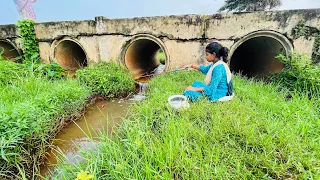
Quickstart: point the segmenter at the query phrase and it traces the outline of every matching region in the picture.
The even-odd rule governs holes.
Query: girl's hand
[[[191,86],[188,86],[185,90],[189,91],[187,90],[192,91],[195,89]]]
[[[190,64],[188,65],[183,66],[183,68],[188,69],[193,69],[200,70],[200,65]]]
[[[184,65],[183,68],[192,68],[192,64],[188,64],[190,65]]]

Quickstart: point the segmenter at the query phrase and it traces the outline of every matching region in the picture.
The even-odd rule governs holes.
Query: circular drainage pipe
[[[21,55],[19,50],[14,46],[14,44],[6,40],[0,40],[0,54],[6,59],[14,61],[16,60],[14,59]]]
[[[293,51],[293,47],[289,40],[284,36],[276,32],[270,31],[259,31],[248,35],[241,39],[235,44],[232,47],[229,56],[230,69],[234,72],[250,77],[263,77],[275,73],[279,73],[283,69],[284,65],[278,60],[276,58],[279,54],[284,53],[288,55]]]
[[[64,69],[74,71],[86,66],[87,66],[88,62],[87,61],[87,56],[83,48],[79,43],[74,40],[67,38],[68,39],[63,39],[55,43],[56,44],[53,48],[53,54],[54,58],[59,65]]]
[[[165,55],[165,64],[167,68],[169,61],[166,48],[165,47],[161,40],[150,35],[138,35],[133,38],[126,43],[122,49],[122,61],[130,71],[133,75],[136,80],[142,80],[147,75],[156,69],[160,65],[160,61],[157,59],[157,54],[161,48]]]

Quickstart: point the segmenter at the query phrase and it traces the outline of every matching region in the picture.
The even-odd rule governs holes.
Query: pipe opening
[[[16,61],[16,58],[20,56],[19,52],[18,51],[14,46],[9,43],[5,41],[0,41],[0,55],[6,59],[12,61]]]
[[[80,45],[73,41],[69,40],[62,40],[55,48],[55,53],[54,55],[57,62],[61,67],[67,70],[74,71],[83,67],[87,66],[87,57],[85,52]]]
[[[285,53],[285,49],[281,43],[277,40],[271,37],[264,36],[260,36],[248,40],[243,43],[236,49],[231,58],[230,63],[230,67],[232,71],[236,73],[240,72],[243,75],[250,77],[260,77],[262,78],[269,75],[275,73],[279,73],[283,69],[284,65],[278,60],[275,57],[281,53]]]
[[[159,44],[152,40],[148,39],[139,39],[135,40],[130,44],[125,52],[125,63],[126,67],[130,70],[136,80],[140,81],[144,81],[149,74],[153,74],[153,71],[162,64],[165,65],[167,55],[166,55],[165,51],[161,48]]]

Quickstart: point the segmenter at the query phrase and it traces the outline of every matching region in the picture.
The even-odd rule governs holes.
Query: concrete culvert
[[[275,57],[281,53],[289,53],[292,49],[291,44],[287,43],[280,42],[279,39],[274,38],[269,36],[265,36],[261,35],[261,36],[254,37],[244,41],[237,47],[231,55],[230,62],[230,67],[232,71],[236,73],[240,72],[243,75],[250,77],[264,77],[271,74],[280,72],[283,69],[284,65],[278,60]]]
[[[12,61],[16,60],[16,58],[20,56],[20,55],[18,51],[13,45],[6,41],[0,41],[0,55],[2,55],[5,59],[12,60]]]
[[[74,71],[83,67],[87,66],[87,57],[85,52],[79,44],[73,41],[69,40],[62,40],[55,48],[54,55],[57,62],[60,66],[67,70],[69,70]]]
[[[153,74],[156,68],[160,68],[159,65],[165,66],[165,62],[167,61],[167,56],[165,50],[155,41],[151,39],[146,37],[146,38],[141,37],[131,41],[131,42],[125,49],[124,60],[125,64],[127,67],[131,72],[136,80],[141,81],[143,81],[150,76],[147,75]]]

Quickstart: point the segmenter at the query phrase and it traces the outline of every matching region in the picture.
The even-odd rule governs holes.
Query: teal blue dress
[[[225,65],[220,64],[215,67],[212,72],[212,77],[210,85],[208,86],[204,83],[199,81],[195,81],[192,85],[192,87],[197,88],[204,88],[204,92],[200,92],[192,91],[188,90],[184,92],[184,96],[188,97],[189,99],[193,101],[198,99],[204,95],[208,97],[210,101],[215,101],[221,98],[226,96],[228,92],[228,86],[226,70],[224,66]],[[206,75],[213,64],[213,63],[207,66],[200,65],[200,71],[205,75]]]

